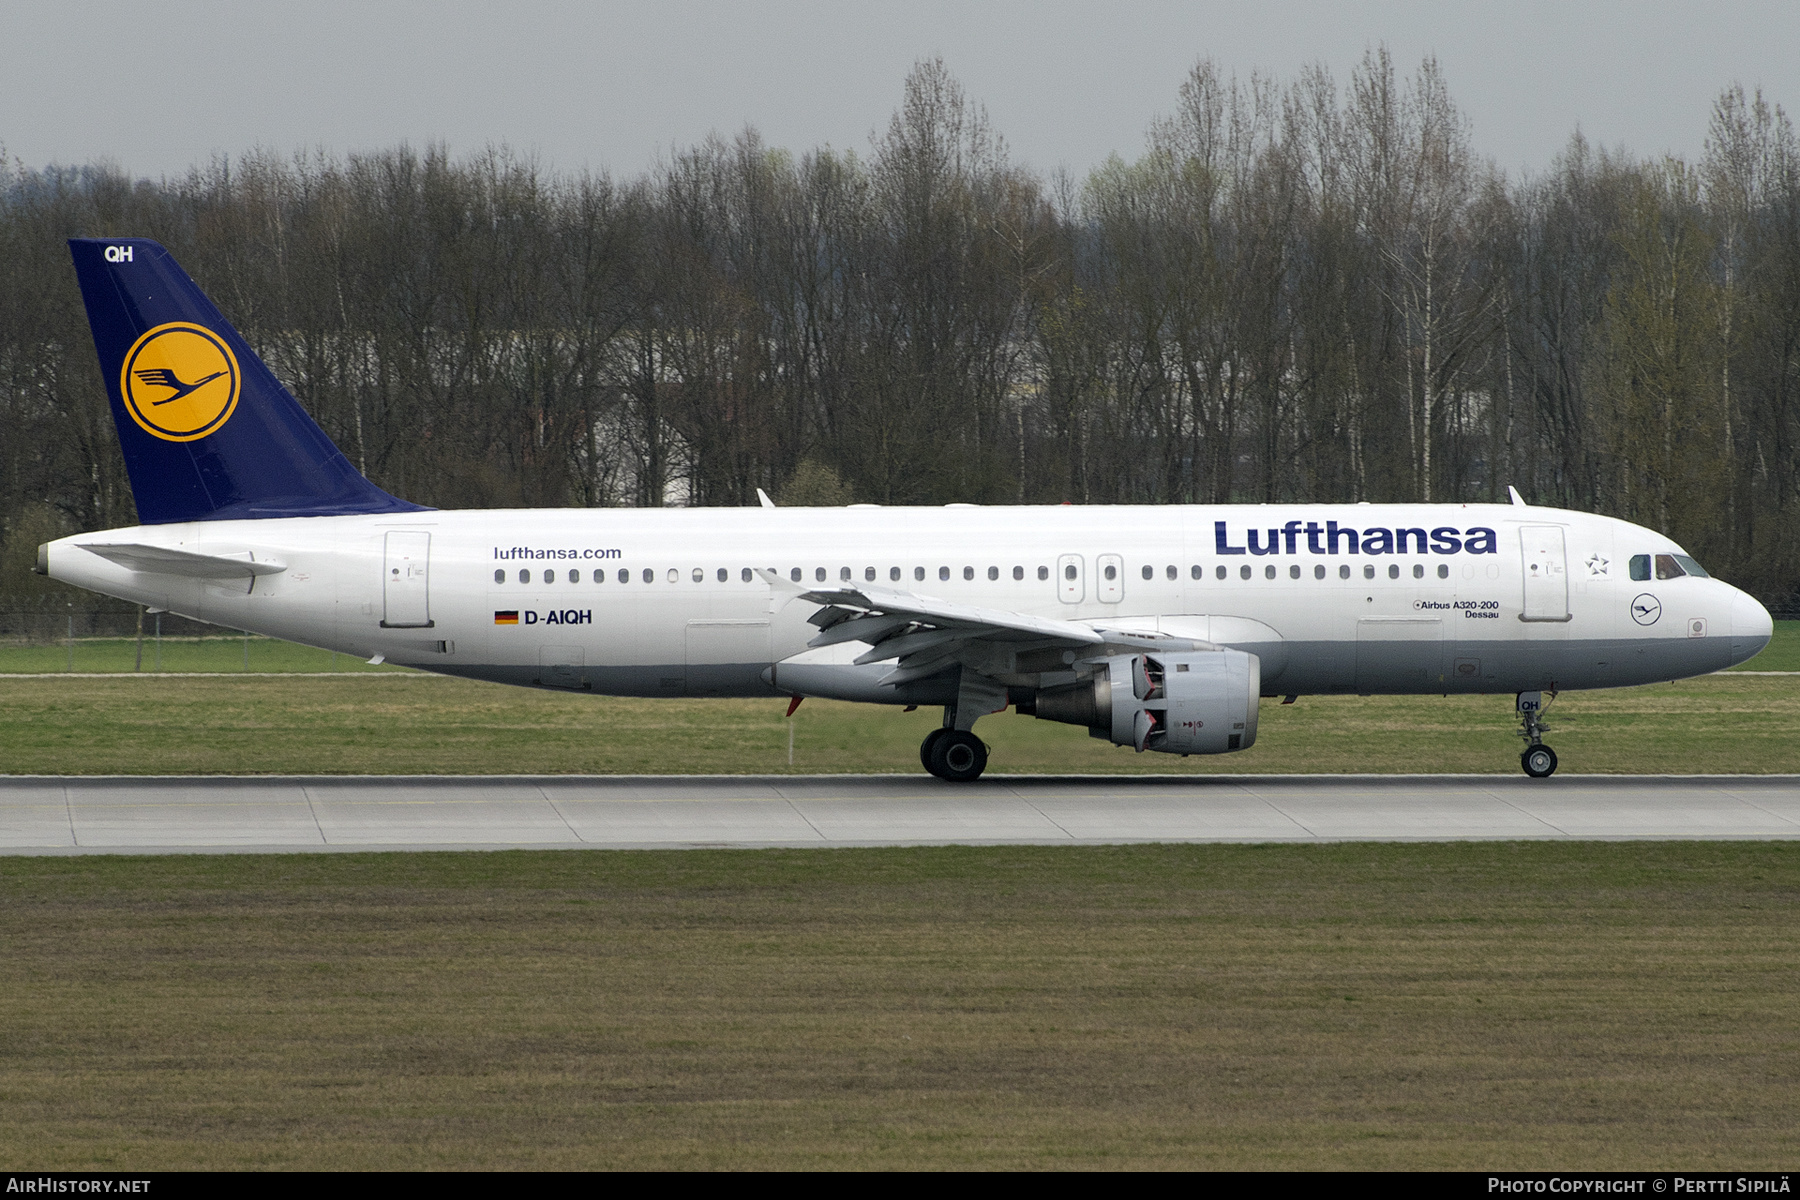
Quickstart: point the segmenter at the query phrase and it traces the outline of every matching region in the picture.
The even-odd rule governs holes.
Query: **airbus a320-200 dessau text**
[[[1328,504],[887,508],[738,508],[437,511],[390,496],[356,470],[161,245],[145,239],[73,239],[70,244],[142,525],[63,538],[39,548],[38,571],[86,589],[217,624],[460,677],[619,696],[822,697],[888,705],[943,706],[943,723],[920,746],[925,768],[946,781],[977,779],[989,754],[972,727],[1003,708],[1079,726],[1122,747],[1184,755],[1246,750],[1256,742],[1259,698],[1313,694],[1514,694],[1522,725],[1524,771],[1548,777],[1558,762],[1543,738],[1543,702],[1561,690],[1625,686],[1705,674],[1751,658],[1772,636],[1771,616],[1753,597],[1709,575],[1668,537],[1616,519],[1524,504]]]

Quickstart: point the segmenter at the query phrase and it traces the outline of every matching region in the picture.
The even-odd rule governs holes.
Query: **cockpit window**
[[[1635,581],[1646,581],[1650,579],[1651,560],[1649,555],[1645,554],[1631,556],[1629,563],[1630,578]]]
[[[1655,574],[1657,580],[1667,580],[1682,577],[1685,573],[1674,555],[1660,554],[1655,556]]]
[[[1691,557],[1684,555],[1674,555],[1675,560],[1683,569],[1687,575],[1702,578],[1709,578],[1708,573]]]

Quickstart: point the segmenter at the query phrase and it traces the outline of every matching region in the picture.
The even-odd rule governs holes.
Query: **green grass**
[[[918,772],[917,746],[939,714],[808,700],[793,719],[794,757],[790,767],[784,700],[634,700],[548,692],[411,674],[392,678],[270,677],[0,678],[0,774],[491,773],[781,773]],[[1008,713],[983,719],[976,731],[993,746],[990,770],[997,772],[1251,773],[1397,771],[1516,772],[1519,747],[1509,697],[1305,697],[1292,706],[1263,702],[1258,743],[1246,752],[1216,756],[1140,755],[1087,736],[1086,730]],[[1800,678],[1715,675],[1672,685],[1566,694],[1550,709],[1550,740],[1568,773],[1800,772]]]
[[[295,673],[333,671],[390,678],[244,678],[241,637],[164,641],[164,667],[171,671],[218,671],[210,677],[95,678],[83,672],[129,671],[134,648],[129,638],[76,643],[77,672],[57,678],[6,678],[66,662],[66,647],[0,647],[0,774],[429,773],[716,773],[917,772],[917,744],[939,721],[938,714],[808,700],[789,723],[784,700],[639,700],[548,692],[432,677],[268,639],[249,639],[251,672]],[[993,772],[1214,773],[1516,771],[1519,743],[1509,697],[1336,697],[1304,697],[1292,707],[1264,701],[1257,745],[1247,752],[1213,757],[1139,755],[1088,737],[1083,729],[1007,714],[983,719],[977,730],[993,747]],[[1668,685],[1564,694],[1551,709],[1551,741],[1569,773],[1800,772],[1800,679],[1725,673]],[[1781,622],[1770,649],[1746,666],[1761,671],[1800,667],[1800,622]]]
[[[1229,846],[0,859],[0,1157],[20,1169],[898,1167],[1785,1169],[1800,1150],[1800,847],[1769,843]]]
[[[359,658],[269,638],[224,635],[161,639],[160,669],[165,672],[292,672],[297,673],[398,671],[403,669],[391,665],[371,666]],[[159,652],[155,637],[146,635],[140,667],[135,638],[77,638],[71,642],[0,644],[0,675],[24,673],[81,673],[156,672]],[[1777,621],[1770,645],[1756,658],[1732,670],[1800,671],[1800,621]]]
[[[201,672],[233,673],[252,672],[310,673],[319,672],[393,672],[405,669],[389,665],[371,666],[360,658],[270,638],[218,636],[171,638],[156,639],[146,635],[140,667],[135,638],[77,638],[71,643],[0,645],[0,674],[55,673],[79,673],[159,672],[178,673]]]

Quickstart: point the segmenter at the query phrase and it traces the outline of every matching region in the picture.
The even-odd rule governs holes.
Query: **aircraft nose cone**
[[[1734,598],[1731,614],[1731,660],[1733,664],[1744,662],[1762,651],[1771,639],[1773,628],[1772,618],[1766,608],[1752,597],[1741,592]]]

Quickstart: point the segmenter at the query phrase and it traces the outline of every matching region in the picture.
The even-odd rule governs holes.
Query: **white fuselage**
[[[1706,673],[1751,656],[1769,640],[1770,616],[1751,596],[1710,577],[1630,578],[1632,558],[1681,553],[1666,537],[1612,518],[1522,505],[1347,505],[504,510],[182,523],[78,535],[49,545],[48,574],[84,588],[224,626],[455,675],[619,695],[769,695],[781,693],[778,663],[805,654],[816,606],[776,594],[760,569],[811,585],[866,581],[943,600],[1124,630],[1158,631],[1258,653],[1264,694],[1508,692],[1630,685]],[[142,545],[272,564],[271,574],[217,579],[128,566],[83,549],[84,543]],[[932,703],[931,694],[865,694],[846,697]]]

